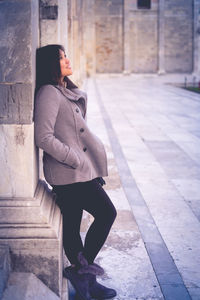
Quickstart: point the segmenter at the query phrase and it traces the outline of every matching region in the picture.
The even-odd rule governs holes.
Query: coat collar
[[[81,99],[86,100],[84,96],[85,96],[84,93],[77,88],[74,88],[73,91],[64,87],[63,87],[59,85],[54,86],[68,99],[72,101],[77,101]]]
[[[78,88],[68,89],[64,87],[57,85],[55,86],[68,100],[76,102],[82,112],[84,118],[86,114],[87,104],[87,94],[83,91]]]

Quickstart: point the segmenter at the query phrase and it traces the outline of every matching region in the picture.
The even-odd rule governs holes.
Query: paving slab
[[[97,258],[106,270],[106,276],[100,280],[105,284],[117,289],[118,293],[117,299],[171,299],[176,300],[191,299],[195,300],[200,299],[200,237],[199,214],[199,169],[200,141],[199,137],[200,117],[200,96],[174,86],[182,80],[181,76],[172,76],[164,79],[154,76],[112,76],[106,75],[88,79],[85,88],[88,94],[88,123],[91,128],[104,142],[108,154],[109,172],[106,189],[118,211],[118,216],[109,237]],[[93,221],[88,215],[87,220]],[[175,85],[169,85],[170,80]]]
[[[200,218],[199,171],[200,140],[199,138],[200,100],[198,95],[176,87],[183,78],[177,75],[165,77],[151,76],[118,76],[105,74],[87,80],[85,87],[89,97],[88,114],[88,123],[91,128],[102,140],[106,148],[108,157],[109,177],[105,178],[107,183],[105,188],[117,209],[118,215],[107,241],[97,257],[97,261],[106,269],[105,277],[98,279],[106,285],[115,288],[118,293],[116,299],[146,300],[155,299],[178,300],[191,299],[195,300],[200,299],[200,273],[198,268],[200,260],[200,231],[199,222]],[[85,212],[82,224],[82,234],[84,239],[85,233],[93,219]],[[170,80],[175,85],[170,85]]]
[[[32,273],[16,272],[12,272],[10,275],[7,285],[7,287],[4,292],[2,299],[3,300],[47,300],[45,299],[52,300],[59,300],[60,298],[54,293]]]

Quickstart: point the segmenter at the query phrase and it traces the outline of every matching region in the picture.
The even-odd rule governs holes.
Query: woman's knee
[[[116,218],[117,214],[117,212],[114,206],[111,206],[113,207],[109,207],[111,208],[105,212],[104,213],[101,217],[101,221],[102,221],[109,226],[113,226],[112,225],[114,222]]]
[[[112,224],[114,222],[117,216],[117,211],[115,207],[113,206],[111,214]]]

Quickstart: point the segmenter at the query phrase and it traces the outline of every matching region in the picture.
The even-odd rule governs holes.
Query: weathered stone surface
[[[8,300],[12,299],[19,300],[47,300],[45,299],[52,300],[59,300],[60,298],[55,294],[45,285],[33,274],[31,273],[26,273],[12,272],[9,278],[8,285],[8,286],[4,293],[2,300]]]
[[[26,238],[30,237],[35,238],[56,238],[59,234],[60,229],[61,217],[60,210],[52,199],[53,195],[47,186],[43,181],[39,181],[34,198],[30,200],[21,198],[0,198],[0,217],[1,221],[0,228],[0,238]],[[12,226],[8,225],[12,223]]]
[[[0,183],[0,197],[33,197],[36,189],[38,177],[37,152],[34,143],[34,138],[33,123],[30,125],[14,125],[6,124],[0,125],[0,138],[1,142],[0,153],[0,169],[3,170]]]
[[[40,40],[41,46],[44,46],[48,44],[57,44],[59,43],[58,38],[58,25],[56,20],[51,20],[51,19],[49,20],[41,20],[40,22],[40,26],[41,38]]]
[[[165,15],[164,19],[165,23],[165,29],[164,33],[165,37],[165,70],[168,72],[193,72],[193,10],[193,6],[192,1],[188,1],[180,0],[175,2],[171,0],[168,1],[165,1]]]
[[[9,247],[6,245],[0,245],[0,300],[1,298],[6,285],[11,269],[11,263],[10,258]]]
[[[85,26],[85,22],[84,24],[85,19],[89,19],[89,16],[84,14],[85,1],[81,0],[82,1],[75,1],[69,0],[68,3],[68,35],[67,54],[70,59],[73,71],[73,75],[69,77],[71,79],[79,85],[83,82],[83,77],[84,79],[86,74],[85,63],[85,54],[83,37]],[[95,0],[89,0],[92,2]]]
[[[35,199],[31,200],[13,199],[13,205],[11,199],[4,199],[0,201],[0,211],[3,221],[0,225],[0,245],[8,245],[11,250],[11,258],[14,270],[21,272],[32,272],[57,294],[61,294],[62,284],[62,231],[62,221],[60,211],[52,197],[52,194],[45,183],[39,182],[37,190],[36,189]],[[7,220],[4,219],[4,213],[7,217]],[[20,205],[22,201],[24,201],[24,205]]]
[[[200,37],[200,3],[198,0],[194,0],[193,10],[194,18],[193,26],[194,30],[194,41],[193,45],[194,53],[193,61],[194,67],[194,73],[196,74],[200,74]]]
[[[41,6],[53,6],[58,5],[58,1],[60,0],[39,0],[40,7]]]
[[[148,73],[157,72],[158,66],[158,45],[157,12],[155,11],[149,11],[147,12],[137,11],[131,14],[130,19],[130,32],[129,37],[130,37],[129,41],[130,45],[130,68],[132,72],[137,73]]]
[[[157,265],[156,278],[160,281],[162,295],[168,299],[187,299],[200,299],[200,274],[199,270],[200,256],[199,198],[200,194],[199,183],[199,167],[200,141],[196,133],[199,127],[199,114],[200,108],[199,95],[165,83],[170,82],[183,82],[185,76],[171,74],[164,76],[147,75],[115,76],[98,75],[97,82],[102,101],[108,115],[97,113],[99,119],[103,118],[109,135],[110,135],[109,119],[132,174],[149,210],[154,221],[183,280],[181,285],[177,273],[171,271],[165,257],[161,253],[157,238],[153,229],[149,235],[151,227],[150,221],[140,205],[133,207],[133,213],[141,231],[143,240],[150,250],[147,254],[154,259]],[[142,253],[142,260],[138,259],[137,252],[141,254],[141,249],[134,231],[137,227],[131,226],[131,236],[123,230],[130,228],[130,220],[125,212],[121,212],[124,203],[123,188],[121,193],[114,187],[115,191],[107,190],[118,211],[118,215],[107,240],[105,246],[99,254],[98,259],[100,263],[106,270],[106,274],[103,280],[105,285],[116,288],[118,292],[118,299],[159,299],[159,293],[153,294],[152,287],[157,285],[154,291],[160,286],[155,283],[149,283],[153,277],[147,269],[148,265]],[[87,90],[93,101],[89,104],[93,106],[87,121],[93,120],[92,125],[96,124],[93,116],[98,110],[94,103],[96,99],[92,80],[88,81]],[[114,142],[117,140],[110,138],[118,167],[120,178],[126,178],[127,168],[120,168],[119,149]],[[101,122],[97,132],[109,149],[104,127]],[[138,203],[136,192],[131,192],[133,202]],[[109,177],[105,178],[108,186],[110,179],[116,173],[112,172]],[[131,254],[131,246],[137,246]],[[125,185],[129,184],[129,180],[124,180]],[[132,184],[130,190],[134,189]]]
[[[41,0],[40,3],[40,46],[44,46],[48,44],[62,44],[66,49],[67,51],[68,41],[68,34],[67,36],[68,30],[67,31],[68,23],[68,3],[67,1],[57,0]]]
[[[123,9],[122,2],[124,1],[120,0],[113,0],[109,1],[105,0],[96,0],[95,3],[95,15],[117,15],[117,16],[122,14],[122,7]]]
[[[15,270],[28,272],[32,272],[57,294],[61,294],[62,284],[62,221],[60,211],[53,200],[50,192],[40,183],[41,189],[36,189],[38,181],[38,153],[34,141],[33,108],[35,80],[35,51],[39,44],[39,12],[38,1],[32,0],[15,1],[11,0],[5,1],[0,1],[0,33],[1,37],[0,54],[2,58],[0,65],[1,72],[0,75],[0,121],[2,125],[0,127],[0,137],[1,141],[0,154],[0,168],[2,172],[0,187],[0,244],[9,246],[11,250],[11,257]],[[55,4],[49,3],[50,6]]]
[[[95,20],[96,28],[96,71],[101,73],[104,72],[111,72],[115,73],[122,72],[123,68],[123,55],[122,32],[122,15],[117,16],[108,14],[103,16],[96,16],[96,22]]]
[[[7,0],[2,0],[0,3],[0,37],[1,35],[0,54],[1,59],[0,62],[0,82],[29,82],[32,74],[31,67],[32,62],[30,58],[32,50],[31,47],[31,36],[32,38],[31,29],[31,8],[30,10],[31,1],[21,0],[23,1]]]
[[[84,33],[83,31],[84,37],[84,46],[86,70],[87,75],[90,76],[96,72],[96,61],[95,42],[95,28],[94,24],[95,16],[93,12],[94,12],[95,1],[93,0],[87,0],[83,2],[85,3],[85,5],[84,14],[85,12],[84,25]],[[89,18],[85,16],[90,16]]]
[[[94,0],[94,10],[95,20],[92,25],[93,14],[87,19],[87,24],[91,23],[90,26],[96,28],[96,44],[92,53],[97,56],[91,62],[97,66],[95,68],[97,72],[102,73],[124,72],[125,73],[157,73],[162,74],[166,72],[168,73],[199,72],[199,56],[200,51],[198,51],[200,43],[199,32],[200,25],[199,18],[199,2],[186,1],[180,0],[175,2],[170,0],[166,2],[155,0],[151,1],[151,5],[150,9],[144,8],[138,8],[137,1],[127,0],[123,1],[106,1]]]
[[[58,6],[56,5],[52,6],[41,6],[40,9],[40,18],[43,19],[47,19],[56,20],[58,17]]]
[[[113,1],[101,1],[95,0],[95,18],[96,40],[96,71],[101,73],[104,72],[122,72],[123,68],[123,17],[122,19],[123,11],[123,6],[121,0]]]
[[[35,74],[35,50],[38,45],[38,8],[37,1],[29,0],[31,1],[15,1],[11,0],[5,1],[0,1],[0,34],[1,38],[0,51],[0,58],[1,56],[0,66],[0,123],[19,124],[28,124],[32,123]]]
[[[33,108],[32,97],[32,85],[29,83],[16,83],[12,84],[4,83],[6,84],[2,83],[0,85],[0,124],[28,124],[32,123]]]

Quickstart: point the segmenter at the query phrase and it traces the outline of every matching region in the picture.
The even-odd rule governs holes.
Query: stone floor
[[[180,300],[190,299],[200,300],[200,173],[200,95],[182,89],[168,82],[183,82],[184,78],[180,76],[147,76],[100,75],[95,78],[88,79],[84,86],[88,96],[88,124],[91,129],[103,142],[106,148],[108,158],[109,176],[105,178],[107,184],[105,188],[117,209],[118,215],[107,241],[96,259],[106,270],[105,276],[99,279],[106,285],[115,288],[118,293],[116,300],[149,300],[153,299]],[[92,217],[85,213],[82,226],[83,236]]]

